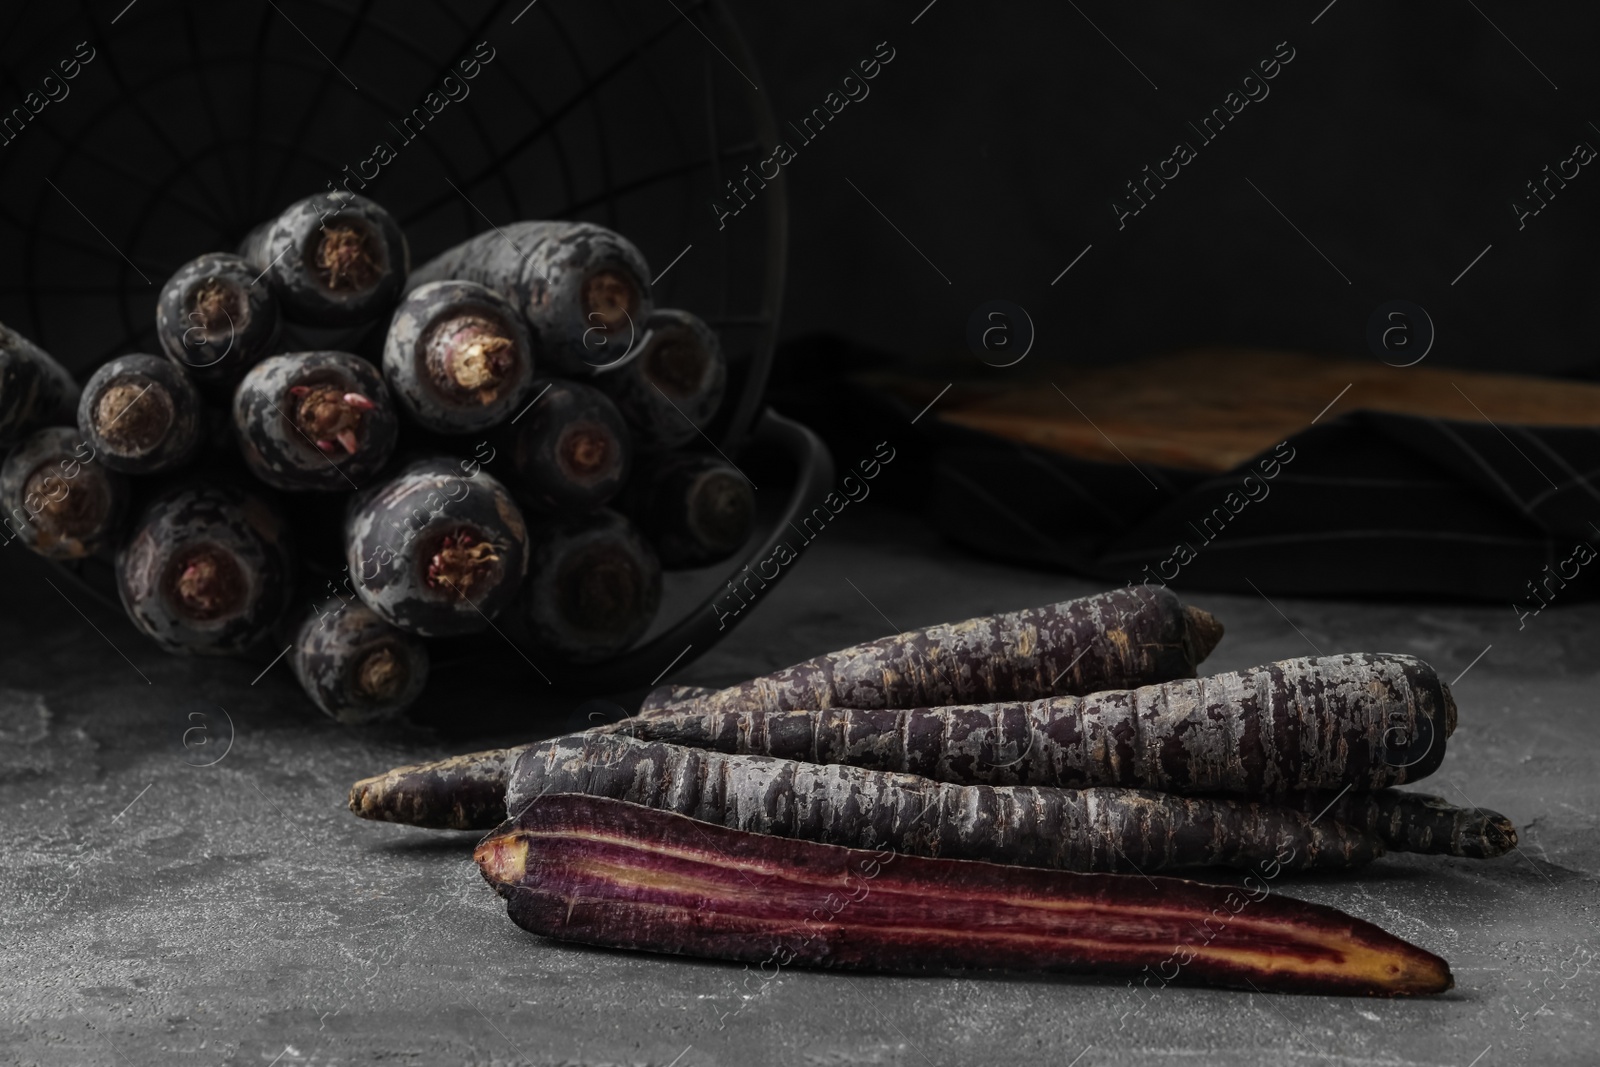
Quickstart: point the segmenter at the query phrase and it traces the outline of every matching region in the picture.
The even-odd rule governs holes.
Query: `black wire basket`
[[[762,407],[783,290],[787,227],[783,181],[766,182],[756,211],[721,220],[712,207],[734,175],[768,153],[778,137],[749,50],[722,7],[713,0],[557,0],[384,4],[363,0],[268,0],[259,6],[154,0],[92,6],[80,2],[18,5],[0,32],[3,90],[22,110],[0,125],[0,225],[9,254],[0,261],[0,320],[33,339],[83,379],[100,363],[128,352],[157,352],[153,313],[160,285],[178,266],[202,252],[233,249],[251,228],[297,198],[345,183],[386,206],[406,230],[415,263],[490,227],[525,218],[583,219],[617,229],[641,248],[653,267],[656,304],[692,309],[718,330],[730,361],[728,398],[704,441],[747,469],[760,469],[762,532],[736,565],[676,580],[655,626],[638,647],[596,668],[545,668],[557,684],[615,691],[645,684],[706,651],[736,620],[713,606],[729,577],[773,553],[789,521],[825,492],[832,466],[816,435]],[[114,603],[108,567],[94,560],[71,570],[86,589]]]

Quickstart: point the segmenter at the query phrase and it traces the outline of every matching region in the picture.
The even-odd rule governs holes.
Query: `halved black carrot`
[[[1242,890],[1169,878],[1086,874],[906,855],[770,837],[614,800],[578,795],[546,795],[528,806],[479,845],[474,854],[487,883],[506,899],[511,920],[534,934],[610,947],[784,966],[840,967],[914,973],[957,968],[1056,971],[1123,974],[1173,965],[1180,981],[1281,992],[1379,996],[1440,994],[1454,984],[1446,961],[1371,924],[1328,907],[1271,894],[1252,900]]]

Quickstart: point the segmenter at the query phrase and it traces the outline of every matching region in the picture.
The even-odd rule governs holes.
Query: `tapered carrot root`
[[[900,710],[838,708],[776,711],[712,698],[687,702],[694,710],[662,710],[605,728],[644,740],[821,763],[837,763],[915,774],[951,783],[1064,787],[1127,786],[1185,795],[1238,794],[1262,798],[1299,790],[1377,789],[1419,779],[1436,770],[1445,753],[1445,737],[1454,726],[1455,706],[1446,686],[1423,661],[1404,655],[1349,654],[1290,660],[1241,671],[1141,687],[1032,701]]]
[[[1517,847],[1518,836],[1512,820],[1490,809],[1457,807],[1439,796],[1389,789],[1372,793],[1346,792],[1340,797],[1326,791],[1288,796],[1281,801],[1305,812],[1326,812],[1326,816],[1379,838],[1387,848],[1397,851],[1438,854],[1472,858],[1496,858]]]
[[[697,699],[669,704],[653,693],[640,713],[654,715],[676,710],[703,712],[748,708],[776,710],[831,708],[912,708],[1017,700],[1127,688],[1194,676],[1196,667],[1220,641],[1224,628],[1211,614],[1180,603],[1174,593],[1164,588],[1128,587],[1066,602],[906,632],[830,653]]]
[[[363,818],[438,829],[475,830],[490,829],[506,818],[505,791],[512,764],[520,753],[531,745],[463,754],[432,762],[394,768],[388,772],[356,782],[349,791],[349,810]]]
[[[536,934],[598,945],[757,963],[910,972],[963,968],[1122,973],[1176,966],[1178,980],[1280,992],[1387,996],[1439,993],[1454,985],[1446,961],[1361,920],[1326,907],[1268,894],[1252,901],[1237,890],[1175,879],[1061,872],[861,850],[749,833],[612,800],[576,795],[547,795],[481,842],[474,855],[485,878],[507,901],[512,921]]]
[[[585,731],[525,748],[513,766],[505,810],[511,814],[549,793],[581,793],[624,800],[744,830],[847,846],[886,845],[908,854],[981,860],[1063,870],[1142,872],[1206,866],[1252,868],[1280,857],[1283,870],[1342,869],[1366,864],[1383,851],[1375,837],[1281,806],[1215,798],[1189,798],[1143,790],[1115,788],[1065,789],[946,784],[911,775],[752,756],[734,756],[673,745],[644,743],[619,735]]]

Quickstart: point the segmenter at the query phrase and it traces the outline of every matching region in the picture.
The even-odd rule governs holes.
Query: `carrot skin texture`
[[[202,444],[204,414],[200,395],[186,372],[165,358],[141,353],[120,356],[98,368],[82,389],[76,419],[82,438],[107,467],[128,474],[151,474],[181,467],[192,460]],[[148,421],[140,434],[129,433],[144,420]]]
[[[519,501],[531,512],[543,515],[581,515],[608,504],[633,476],[636,448],[621,414],[606,394],[585,383],[556,379],[536,379],[531,388],[532,401],[515,416],[517,424],[500,427],[493,439],[508,452],[512,469],[511,486]]]
[[[677,710],[673,706],[715,695],[718,690],[712,687],[666,684],[650,691],[643,700],[637,713],[641,716],[649,712]]]
[[[686,310],[656,308],[644,324],[647,338],[638,354],[618,368],[596,376],[595,383],[612,397],[631,427],[641,450],[656,451],[690,445],[715,416],[726,390],[726,359],[717,334],[703,321]]]
[[[238,255],[263,274],[278,300],[281,315],[288,323],[324,327],[352,326],[387,318],[397,303],[409,271],[411,254],[403,231],[387,211],[373,201],[347,191],[316,194],[289,205],[279,215],[257,226],[243,239]],[[317,264],[318,241],[341,229],[363,234],[377,276],[352,286],[330,286]]]
[[[1515,826],[1510,818],[1489,809],[1459,807],[1438,796],[1387,788],[1373,793],[1346,792],[1342,797],[1326,791],[1285,796],[1281,801],[1304,812],[1326,812],[1327,817],[1378,837],[1388,850],[1476,858],[1495,858],[1510,852],[1519,843]]]
[[[185,370],[202,393],[225,404],[249,368],[279,348],[282,326],[277,298],[269,284],[253,284],[260,272],[239,256],[223,253],[206,253],[184,265],[164,283],[157,308],[157,335],[166,357]],[[198,299],[209,287],[215,306]]]
[[[426,763],[397,767],[383,774],[358,781],[351,787],[348,803],[350,811],[363,818],[437,829],[472,830],[492,829],[506,818],[505,791],[512,763],[529,745],[475,752]]]
[[[956,968],[1128,973],[1185,958],[1179,980],[1280,992],[1359,995],[1411,995],[1443,992],[1454,985],[1446,961],[1335,909],[1269,894],[1251,902],[1227,886],[1113,874],[1078,874],[946,859],[932,859],[768,837],[606,799],[577,795],[548,795],[529,806],[479,845],[474,855],[485,878],[506,900],[512,921],[536,934],[598,945],[749,962],[914,973]],[[1203,924],[1219,914],[1228,918],[1211,936]]]
[[[628,518],[607,508],[600,508],[587,513],[552,519],[535,533],[531,543],[527,582],[514,610],[520,622],[525,623],[534,643],[575,663],[599,662],[632,646],[647,631],[661,604],[662,570],[654,550]]]
[[[411,272],[408,289],[441,279],[460,279],[479,283],[500,294],[519,310],[542,344],[542,372],[584,378],[621,358],[645,332],[645,325],[653,309],[648,278],[653,277],[639,249],[620,234],[593,223],[550,220],[531,220],[503,224],[447,250]],[[585,303],[585,280],[607,272],[625,280],[633,299],[627,323],[613,329]]]
[[[362,603],[344,605],[333,619],[311,613],[296,630],[288,663],[308,698],[324,713],[343,723],[357,725],[399,718],[422,695],[430,665],[428,646],[421,639],[390,626]],[[387,660],[386,676],[374,678],[381,686],[376,692],[363,684],[372,656]]]
[[[80,389],[68,370],[36,345],[0,322],[0,452],[15,445],[37,429],[53,425],[72,424],[80,397]]]
[[[1128,587],[1070,601],[910,631],[829,653],[689,703],[666,706],[653,695],[647,702],[653,716],[671,710],[709,711],[751,707],[772,710],[831,708],[913,708],[1018,700],[1128,688],[1190,676],[1222,637],[1222,625],[1206,612],[1182,605],[1171,590]]]
[[[1144,790],[1101,788],[1078,790],[945,784],[916,776],[837,765],[825,766],[759,756],[734,756],[591,731],[542,742],[523,750],[512,769],[504,809],[514,815],[543,794],[574,793],[610,797],[744,830],[853,847],[886,845],[907,854],[980,860],[1064,870],[1143,872],[1205,866],[1256,867],[1290,848],[1294,853],[1283,869],[1342,869],[1366,864],[1383,851],[1374,837],[1279,806],[1212,798],[1185,798]]]
[[[519,312],[494,291],[469,281],[445,280],[414,288],[394,311],[386,337],[381,364],[383,375],[397,404],[417,423],[438,434],[457,435],[484,432],[517,415],[533,392],[535,366],[538,361],[537,339],[528,331]],[[494,348],[491,364],[499,370],[472,386],[464,385],[436,360],[430,368],[430,345],[441,331],[470,323],[479,330],[478,344],[492,334]]]
[[[0,457],[0,512],[4,517],[0,530],[0,548],[16,539],[42,557],[54,560],[81,560],[116,544],[132,492],[129,478],[105,464],[77,431],[60,425],[38,429]]]
[[[719,457],[687,452],[658,452],[641,460],[613,506],[634,521],[654,546],[665,570],[706,566],[727,559],[746,543],[755,522],[756,508],[753,489],[736,467]]]
[[[1118,786],[1146,788],[1183,795],[1236,794],[1264,798],[1293,791],[1342,788],[1372,790],[1420,779],[1439,767],[1454,706],[1447,687],[1425,663],[1410,656],[1365,653],[1289,660],[1241,671],[1141,687],[1032,701],[900,710],[835,708],[776,711],[712,699],[688,703],[702,711],[664,709],[605,728],[645,740],[822,763],[840,763],[912,774],[950,783],[1066,787]]]

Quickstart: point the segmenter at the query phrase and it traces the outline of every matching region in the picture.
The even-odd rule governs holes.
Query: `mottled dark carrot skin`
[[[0,452],[20,442],[33,431],[46,426],[73,423],[81,391],[69,371],[35,344],[0,323]]]
[[[427,763],[397,767],[383,774],[359,781],[351,787],[348,804],[351,811],[362,818],[400,823],[433,829],[480,830],[494,827],[506,818],[505,793],[511,766],[526,746],[465,754]]]
[[[908,854],[981,860],[1065,870],[1143,872],[1210,866],[1253,868],[1290,848],[1294,853],[1283,869],[1341,869],[1364,865],[1383,851],[1376,839],[1335,822],[1274,805],[1215,798],[1187,798],[1145,790],[1117,788],[1066,789],[947,784],[912,775],[753,756],[735,756],[591,731],[544,741],[523,750],[512,769],[504,810],[514,814],[542,794],[561,792],[610,797],[750,831],[854,847],[883,844]]]
[[[1196,667],[1221,640],[1223,626],[1207,613],[1184,605],[1166,588],[1127,587],[1066,602],[906,632],[830,653],[691,701],[666,705],[658,698],[646,700],[651,716],[671,710],[707,712],[730,709],[909,708],[1019,700],[1129,688],[1194,676]]]
[[[593,223],[556,220],[532,220],[502,224],[442,253],[410,274],[409,290],[436,280],[457,279],[479,283],[500,294],[519,310],[542,344],[540,372],[583,378],[623,358],[643,336],[653,308],[648,279],[654,277],[637,247],[618,233]],[[592,283],[609,277],[623,297],[619,303],[592,304]]]
[[[646,695],[638,710],[638,714],[662,710],[676,710],[673,706],[714,695],[718,691],[712,687],[667,684],[658,687]]]
[[[1443,992],[1453,985],[1447,962],[1368,923],[1326,907],[1271,894],[1252,901],[1230,887],[1114,874],[1080,874],[879,852],[759,835],[612,800],[576,795],[548,795],[533,803],[480,844],[474,855],[486,879],[506,900],[512,921],[535,934],[605,946],[758,963],[764,969],[796,965],[916,973],[955,968],[1122,973],[1179,961],[1177,980],[1279,992],[1358,995],[1411,995]]]
[[[1235,794],[1265,798],[1291,791],[1382,788],[1423,778],[1439,767],[1455,710],[1447,688],[1428,665],[1413,657],[1364,653],[1290,660],[1241,671],[1123,690],[1031,701],[899,710],[837,708],[773,711],[715,700],[688,701],[695,711],[666,709],[605,727],[643,740],[820,763],[838,763],[908,773],[960,784],[1023,785],[1060,787],[1127,786],[1185,795]]]
[[[1477,858],[1495,858],[1510,852],[1519,843],[1515,826],[1509,818],[1490,809],[1458,807],[1437,796],[1392,789],[1368,793],[1323,791],[1285,796],[1278,801],[1308,813],[1326,812],[1326,816],[1378,837],[1389,850]]]

